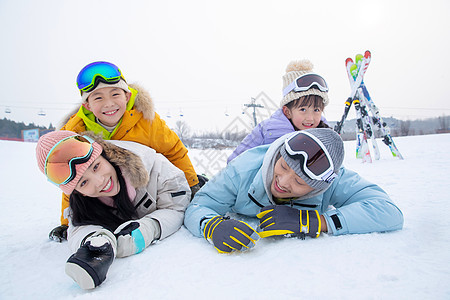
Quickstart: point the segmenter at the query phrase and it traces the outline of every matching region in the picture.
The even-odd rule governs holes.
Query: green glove
[[[244,251],[255,246],[256,241],[260,238],[257,232],[245,222],[219,216],[216,216],[208,220],[204,228],[203,234],[206,239],[215,246],[219,253],[229,253],[233,251]]]
[[[307,236],[315,238],[320,235],[321,227],[321,220],[317,210],[298,210],[298,209],[283,205],[271,205],[262,208],[260,213],[256,215],[260,220],[259,228],[263,231],[259,233],[260,237],[264,238],[269,236],[282,235],[288,234],[292,236],[297,236],[303,239]]]

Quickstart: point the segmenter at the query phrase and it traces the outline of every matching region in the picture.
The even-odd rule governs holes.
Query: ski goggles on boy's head
[[[286,152],[290,158],[297,159],[303,156],[303,162],[301,165],[303,172],[312,179],[330,182],[337,176],[334,172],[334,166],[331,157],[323,143],[316,137],[305,130],[286,139],[285,144]]]
[[[98,61],[100,62],[94,62],[84,67],[79,73],[77,77],[77,85],[80,91],[87,92],[93,91],[100,81],[101,82],[109,83],[111,84],[119,82],[121,79],[125,80],[119,68],[113,64],[108,62]]]
[[[308,73],[299,77],[296,79],[283,89],[283,97],[285,96],[292,91],[299,92],[306,91],[310,89],[310,88],[314,86],[318,88],[320,90],[324,92],[328,92],[328,86],[324,78],[317,74],[312,73]]]
[[[60,185],[66,184],[76,177],[76,170],[75,165],[87,162],[90,158],[94,149],[92,144],[94,141],[86,136],[75,135],[63,139],[53,146],[46,157],[45,166],[45,173],[49,181],[59,186]]]

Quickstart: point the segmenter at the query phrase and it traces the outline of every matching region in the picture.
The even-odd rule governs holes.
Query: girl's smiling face
[[[86,196],[93,197],[103,197],[107,196],[111,197],[117,195],[120,190],[120,186],[118,180],[117,174],[114,168],[109,161],[104,158],[103,156],[99,156],[89,167],[84,173],[78,182],[75,188],[77,191]]]
[[[285,115],[291,122],[296,129],[297,130],[303,130],[311,128],[317,128],[321,119],[322,114],[323,110],[318,107],[313,106],[315,105],[306,106],[294,107],[290,109],[285,106],[283,107],[283,111]]]
[[[273,177],[271,185],[271,192],[274,197],[279,198],[297,198],[305,195],[309,193],[315,189],[306,184],[306,183],[302,178],[297,175],[293,169],[289,167],[283,157],[280,157],[275,164]]]

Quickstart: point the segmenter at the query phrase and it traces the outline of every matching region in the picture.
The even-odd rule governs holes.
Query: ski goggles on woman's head
[[[72,136],[63,139],[53,146],[46,157],[45,166],[45,173],[49,181],[59,186],[60,185],[66,184],[76,177],[76,170],[75,165],[87,162],[91,157],[93,150],[93,140],[86,136],[81,136],[78,135]]]
[[[294,159],[299,159],[302,155],[303,161],[301,168],[305,174],[312,179],[330,182],[337,176],[334,172],[334,166],[331,157],[323,143],[315,136],[305,131],[302,131],[290,137],[285,140],[285,146],[288,156]]]
[[[77,85],[80,91],[89,92],[93,90],[98,84],[100,82],[110,83],[110,84],[119,82],[121,79],[125,80],[119,68],[111,63],[101,61],[99,62],[94,62],[84,67],[79,73],[77,77]]]
[[[328,92],[328,86],[324,78],[317,74],[311,73],[300,76],[283,89],[283,97],[285,96],[292,91],[298,92],[305,91],[309,90],[311,87],[315,86],[320,90],[324,92]]]

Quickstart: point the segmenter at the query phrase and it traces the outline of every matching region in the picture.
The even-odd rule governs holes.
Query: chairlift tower
[[[254,125],[256,128],[257,124],[256,113],[256,108],[264,108],[264,106],[259,104],[255,104],[256,100],[255,98],[250,98],[252,99],[251,103],[247,104],[244,104],[244,106],[248,107],[252,107],[253,109],[253,113]]]

